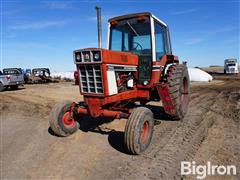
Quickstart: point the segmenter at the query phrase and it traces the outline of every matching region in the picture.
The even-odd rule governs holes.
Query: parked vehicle
[[[108,36],[108,49],[101,48],[101,36],[99,36],[99,48],[87,48],[74,51],[74,62],[79,73],[79,86],[80,92],[84,97],[84,103],[80,103],[68,101],[58,105],[54,110],[50,119],[50,125],[55,134],[62,136],[67,136],[72,134],[79,129],[81,118],[84,115],[90,116],[94,118],[101,117],[108,117],[114,119],[128,118],[125,128],[124,137],[124,144],[128,152],[132,154],[140,154],[147,149],[152,139],[154,124],[154,119],[153,112],[144,105],[151,101],[162,102],[166,114],[169,119],[176,120],[183,119],[187,112],[188,108],[190,90],[188,70],[186,64],[181,64],[179,58],[172,53],[171,43],[169,33],[169,27],[162,21],[150,13],[139,13],[135,14],[130,14],[112,18],[108,22]],[[140,102],[142,107],[136,106],[134,102]],[[100,17],[98,16],[98,24],[100,24]],[[99,7],[97,15],[99,15]],[[100,35],[100,27],[98,33]]]
[[[31,75],[31,69],[25,69],[24,71],[23,69],[24,79],[25,83],[28,83],[30,75]]]
[[[18,89],[19,86],[24,84],[24,77],[22,73],[22,69],[20,68],[5,68],[2,73],[0,70],[0,91],[3,91],[5,89],[10,87],[10,88],[14,90]]]
[[[74,71],[74,75],[75,85],[79,85],[79,72],[78,71]]]
[[[239,68],[238,64],[237,59],[231,58],[233,59],[226,59],[224,62],[224,74],[235,74],[239,73]]]
[[[52,77],[50,76],[50,72],[49,68],[34,68],[36,69],[32,69],[32,72],[33,78],[38,78],[37,81],[40,82],[46,83],[47,82],[52,82]]]

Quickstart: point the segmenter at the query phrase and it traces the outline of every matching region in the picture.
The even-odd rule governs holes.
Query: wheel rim
[[[187,106],[188,102],[188,86],[187,88],[188,84],[187,80],[185,77],[182,82],[181,98],[181,103],[184,108]]]
[[[70,112],[67,112],[63,115],[62,120],[63,125],[67,127],[67,128],[71,128],[75,126],[76,122],[74,118],[70,118]]]
[[[149,122],[147,121],[146,120],[142,126],[141,133],[141,143],[144,144],[146,143],[149,136]]]

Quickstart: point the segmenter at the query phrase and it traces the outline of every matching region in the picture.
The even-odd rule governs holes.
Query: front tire
[[[124,142],[126,150],[131,154],[133,154],[137,155],[143,153],[149,146],[152,138],[154,125],[154,121],[152,111],[147,108],[143,107],[139,107],[134,109],[126,123],[124,137]]]
[[[70,118],[70,110],[72,102],[71,101],[67,101],[62,103],[61,103],[55,107],[51,114],[49,123],[52,130],[56,135],[61,136],[63,137],[68,136],[76,132],[79,128],[79,124],[76,120],[76,116],[72,116],[74,117]]]

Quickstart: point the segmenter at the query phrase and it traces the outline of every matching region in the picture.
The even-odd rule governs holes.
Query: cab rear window
[[[3,74],[9,75],[14,74],[19,74],[21,73],[17,70],[3,70]]]

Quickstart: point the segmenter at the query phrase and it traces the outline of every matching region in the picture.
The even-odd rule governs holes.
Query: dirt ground
[[[124,150],[123,145],[123,132],[126,120],[116,120],[110,123],[102,124],[100,120],[84,119],[85,125],[78,130],[74,135],[64,138],[54,136],[52,132],[49,128],[48,117],[54,105],[58,102],[65,100],[81,101],[82,97],[79,94],[79,89],[71,83],[42,84],[36,85],[27,85],[22,89],[15,91],[5,91],[0,94],[1,140],[1,179],[169,179],[195,179],[195,176],[180,176],[180,161],[194,161],[198,164],[204,165],[210,160],[212,164],[219,165],[237,165],[238,176],[212,176],[207,178],[212,179],[240,179],[239,169],[240,165],[240,132],[239,128],[240,120],[240,76],[229,76],[209,83],[191,83],[191,100],[187,116],[181,121],[171,121],[163,118],[162,113],[162,109],[159,103],[152,103],[148,106],[154,113],[157,124],[154,128],[154,134],[152,142],[149,148],[143,155],[137,156],[128,155]]]

